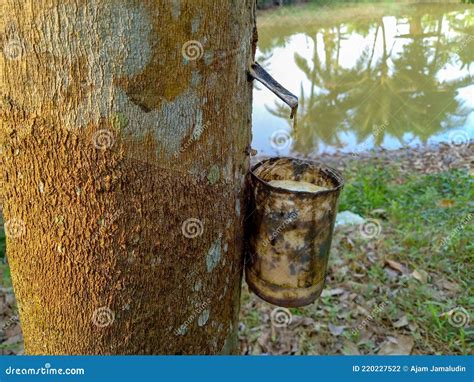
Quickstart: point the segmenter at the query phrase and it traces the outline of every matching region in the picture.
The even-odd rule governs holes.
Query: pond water
[[[459,144],[474,138],[474,84],[472,75],[474,68],[474,11],[473,5],[449,4],[397,4],[358,4],[324,7],[308,4],[301,6],[291,6],[260,13],[258,17],[259,41],[256,59],[276,80],[299,97],[298,126],[296,135],[292,127],[289,108],[259,83],[255,83],[253,122],[253,147],[262,155],[283,155],[291,153],[302,156],[312,156],[325,152],[360,152],[379,147],[390,149],[444,141]]]

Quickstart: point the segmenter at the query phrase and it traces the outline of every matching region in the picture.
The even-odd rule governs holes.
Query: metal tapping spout
[[[249,74],[252,78],[257,80],[270,90],[289,106],[291,109],[290,119],[295,117],[298,106],[298,98],[293,94],[286,89],[280,84],[266,71],[257,62],[253,62],[249,69]]]

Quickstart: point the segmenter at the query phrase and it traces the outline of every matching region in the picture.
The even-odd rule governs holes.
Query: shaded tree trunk
[[[2,194],[7,234],[7,253],[18,303],[26,354],[87,354],[226,353],[235,351],[241,279],[245,178],[249,163],[247,149],[251,139],[251,86],[246,73],[255,52],[254,1],[166,0],[39,0],[0,0],[1,65],[1,118],[0,133]]]

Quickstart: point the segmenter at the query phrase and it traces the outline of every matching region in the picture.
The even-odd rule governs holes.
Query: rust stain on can
[[[276,305],[288,307],[296,307],[312,304],[322,292],[333,233],[339,195],[343,185],[343,178],[336,170],[305,160],[290,158],[272,158],[258,163],[252,167],[250,175],[252,187],[252,208],[251,223],[248,236],[249,255],[246,264],[246,280],[252,291],[265,300]],[[270,185],[271,180],[290,180],[309,183],[326,188],[315,192],[292,190]]]

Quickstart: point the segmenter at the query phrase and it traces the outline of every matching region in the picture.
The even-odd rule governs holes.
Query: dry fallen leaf
[[[414,270],[411,275],[411,276],[424,284],[428,282],[428,274],[426,271],[422,270]]]
[[[6,346],[8,345],[20,343],[22,340],[22,335],[20,334],[18,334],[8,338],[7,340],[2,343],[2,346]]]
[[[375,263],[377,262],[379,258],[376,252],[374,251],[370,251],[368,252],[367,253],[367,258],[370,262]]]
[[[356,344],[347,340],[345,340],[344,343],[343,350],[342,348],[342,353],[345,355],[360,355],[360,353]]]
[[[459,285],[458,285],[455,283],[442,279],[439,283],[439,284],[442,288],[452,292],[458,292],[460,289]]]
[[[442,208],[449,208],[454,206],[455,204],[455,200],[445,199],[443,199],[438,202],[438,206],[440,206]]]
[[[401,264],[393,260],[390,260],[386,259],[385,261],[388,266],[393,269],[398,271],[403,274],[406,273],[407,273],[407,269]]]
[[[344,289],[340,288],[334,288],[336,289],[323,290],[321,297],[329,297],[331,296],[343,294],[345,291]]]
[[[310,317],[306,317],[298,316],[294,315],[292,319],[290,324],[288,325],[293,329],[300,326],[307,327],[314,327],[315,323],[316,324],[314,320]]]
[[[356,309],[360,314],[364,316],[368,316],[370,314],[368,310],[363,307],[359,305],[358,306],[357,304]]]
[[[329,323],[328,326],[328,328],[332,335],[337,336],[341,335],[343,333],[345,326],[338,326],[334,325],[331,323]]]
[[[391,337],[386,340],[382,345],[377,355],[410,355],[414,345],[414,339],[408,336],[399,336],[397,337]]]
[[[269,332],[263,332],[257,340],[257,342],[260,346],[261,347],[263,352],[267,352],[268,350],[268,344],[271,340],[271,336]]]
[[[409,323],[407,318],[406,315],[404,315],[395,322],[393,323],[393,327],[398,328],[400,328],[408,325]]]
[[[385,273],[386,273],[389,280],[392,280],[398,277],[399,275],[400,274],[396,271],[390,268],[384,268]]]

